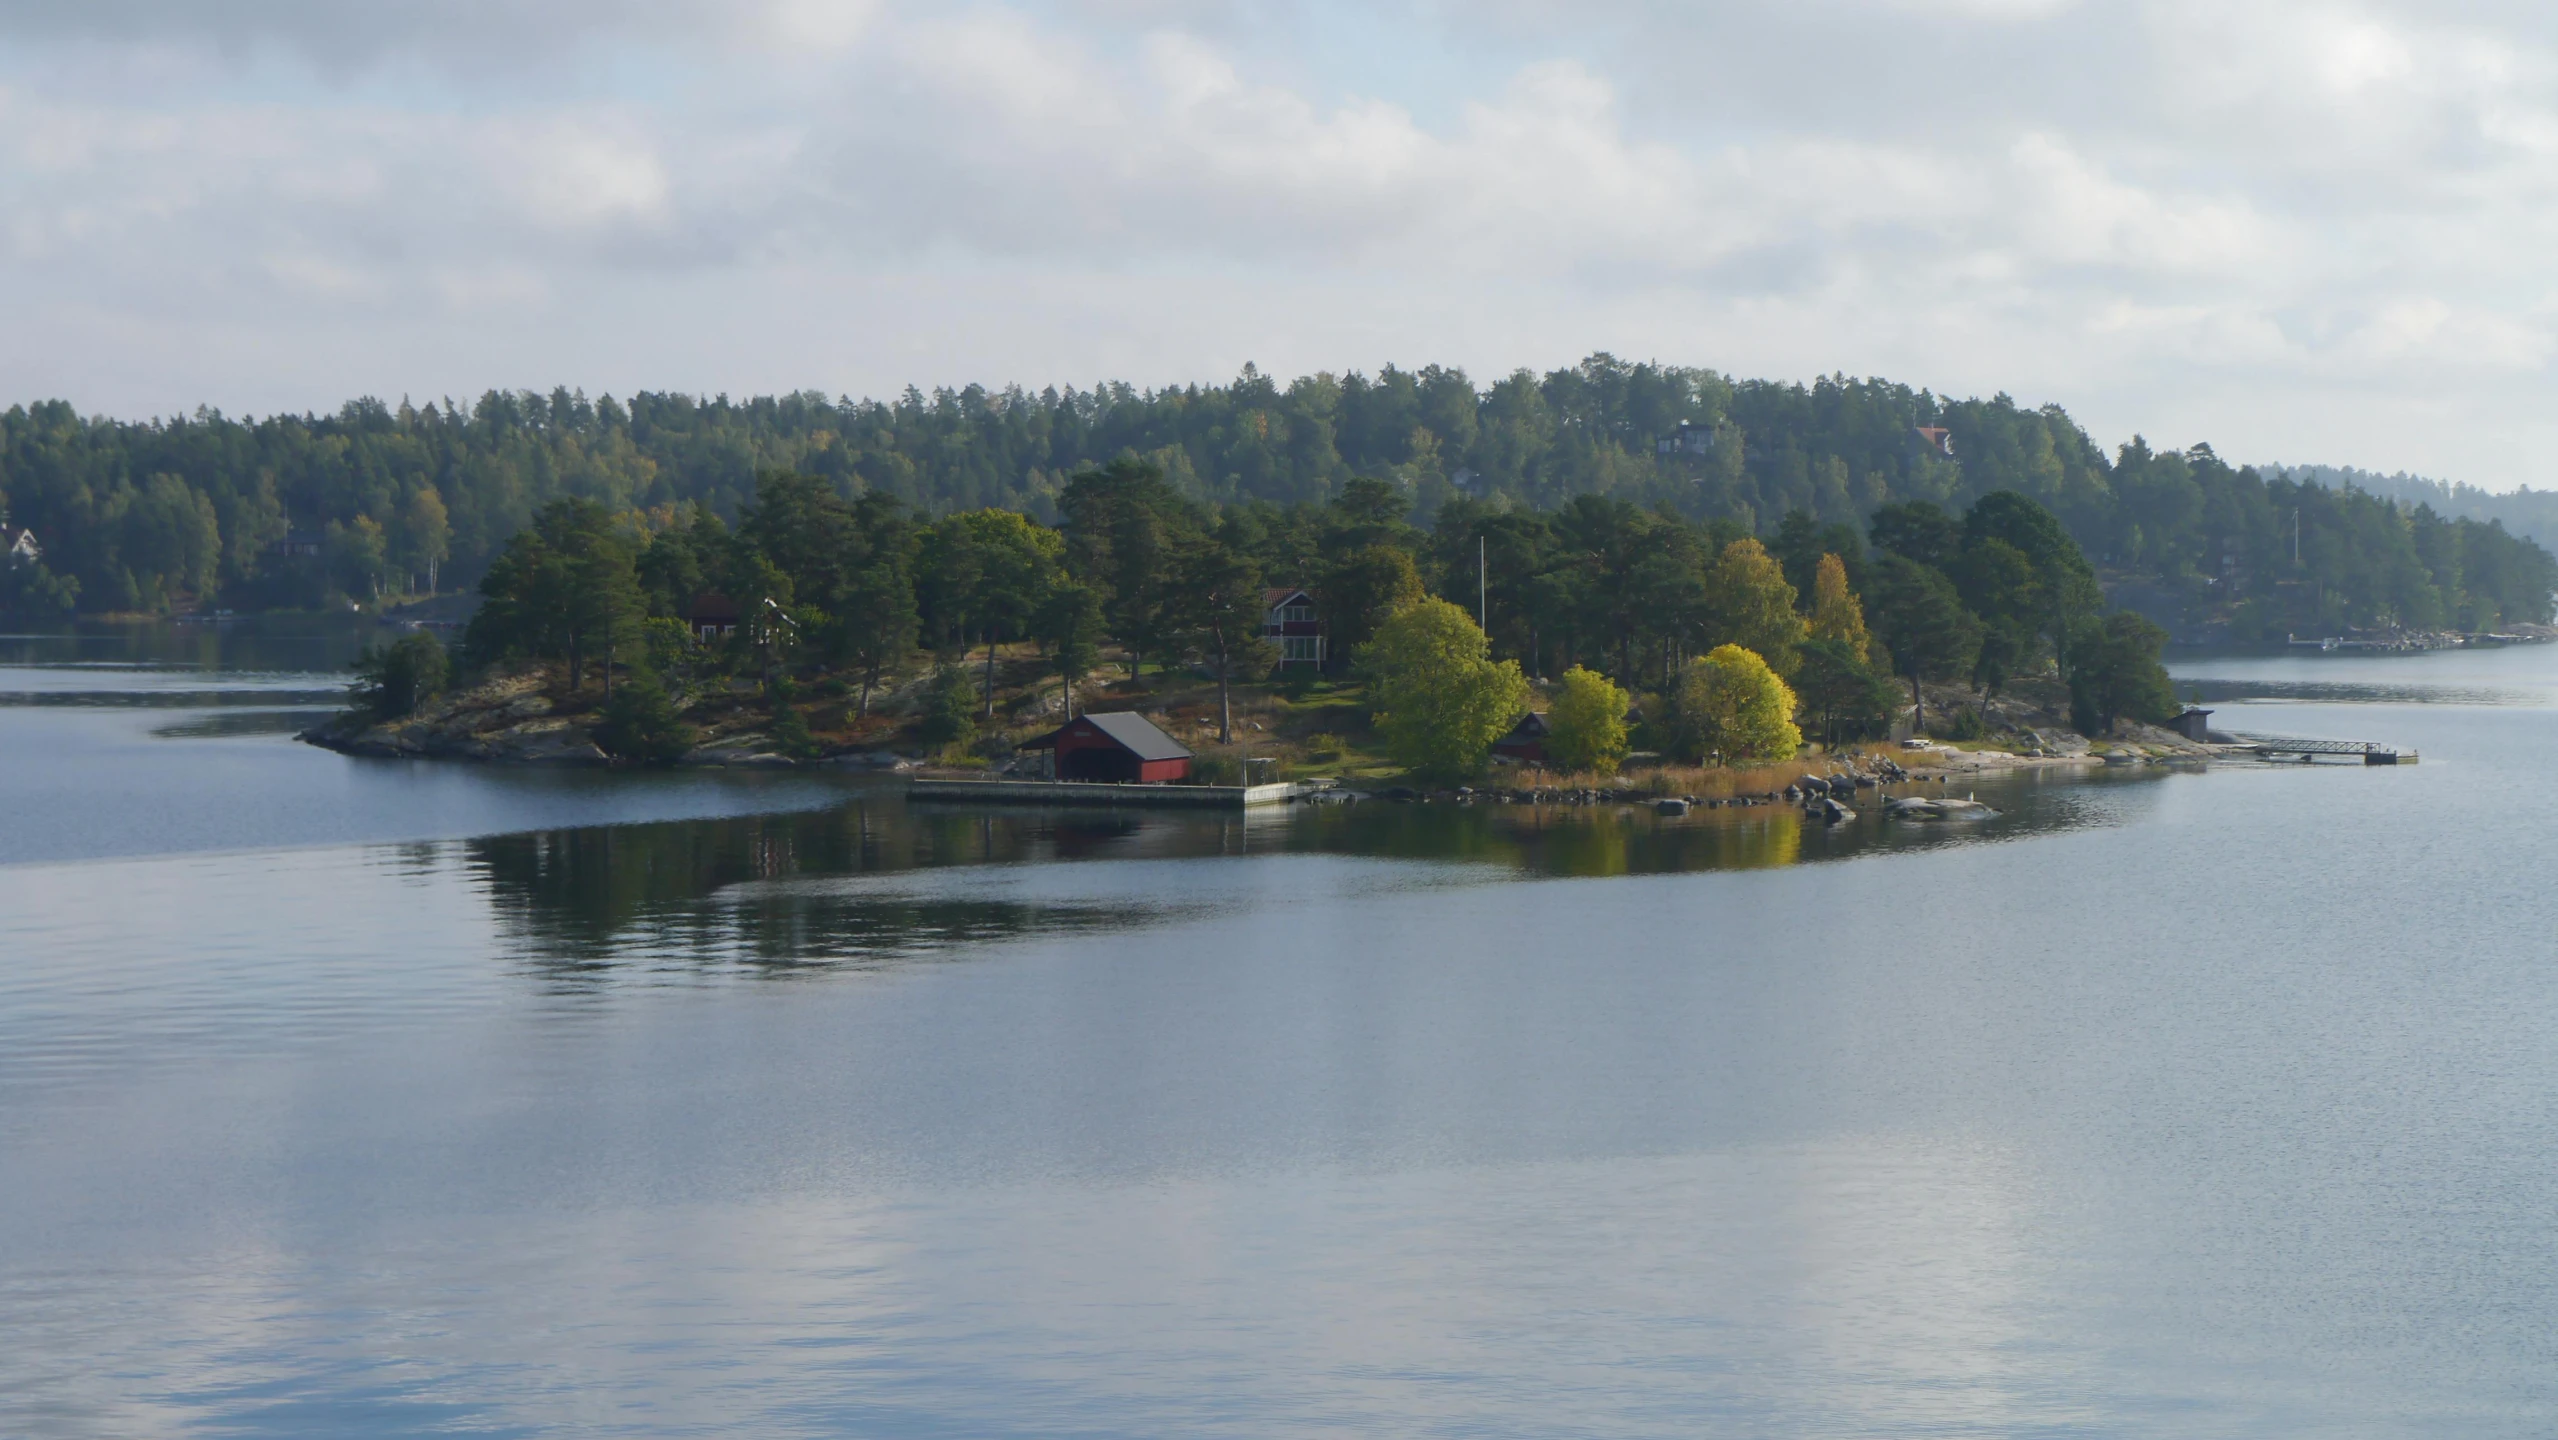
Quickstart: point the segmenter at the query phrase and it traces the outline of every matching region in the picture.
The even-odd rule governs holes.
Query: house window
[[[1288,637],[1283,640],[1283,662],[1319,662],[1321,658],[1321,638],[1310,636],[1298,637]]]

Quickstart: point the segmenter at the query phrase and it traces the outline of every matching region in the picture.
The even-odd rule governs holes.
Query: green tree
[[[1177,562],[1174,592],[1178,598],[1180,633],[1213,670],[1218,682],[1220,744],[1232,743],[1231,679],[1237,673],[1263,674],[1276,664],[1276,650],[1261,634],[1265,616],[1262,577],[1251,559],[1220,539],[1204,539],[1191,545]]]
[[[1804,645],[1801,664],[1794,681],[1800,716],[1829,747],[1887,736],[1898,695],[1891,680],[1872,666],[1863,647],[1817,637]]]
[[[914,585],[903,553],[876,550],[867,562],[853,573],[834,622],[841,637],[840,648],[862,672],[857,713],[867,717],[870,700],[884,668],[902,659],[913,647],[919,624]]]
[[[694,727],[684,722],[665,688],[655,675],[644,669],[636,671],[606,702],[593,734],[599,747],[613,757],[651,765],[671,765],[694,746],[699,736]]]
[[[420,705],[443,691],[449,676],[449,661],[443,645],[432,636],[414,633],[383,647],[366,647],[355,663],[356,682],[351,690],[356,707],[377,720],[398,719],[412,714]]]
[[[1675,747],[1684,759],[1712,758],[1725,765],[1788,758],[1801,749],[1802,737],[1793,720],[1797,704],[1795,693],[1763,658],[1742,646],[1725,644],[1690,665],[1675,695],[1669,728]]]
[[[1073,719],[1075,687],[1097,661],[1104,619],[1100,596],[1092,587],[1069,579],[1052,586],[1034,621],[1034,631],[1061,677],[1065,717]]]
[[[1380,541],[1349,551],[1323,569],[1316,592],[1336,664],[1351,655],[1373,635],[1378,624],[1397,609],[1421,597],[1425,588],[1410,552]]]
[[[771,715],[770,734],[777,752],[796,759],[814,758],[821,750],[797,703],[798,691],[795,683],[785,676],[777,679],[770,693]]]
[[[1491,747],[1526,707],[1529,686],[1515,661],[1492,662],[1486,637],[1463,610],[1443,600],[1423,598],[1390,615],[1358,657],[1359,668],[1369,677],[1371,713],[1391,755],[1415,775],[1434,780],[1462,780],[1480,772]]]
[[[945,663],[937,668],[925,693],[923,711],[917,730],[918,738],[927,745],[937,747],[965,746],[975,740],[977,729],[975,714],[978,697],[964,665]]]
[[[588,653],[601,652],[605,697],[614,694],[616,665],[621,653],[641,643],[646,609],[638,587],[633,555],[625,540],[611,529],[581,533],[570,565],[567,628],[571,693],[580,689],[582,662]]]
[[[1943,567],[1960,547],[1963,537],[1962,527],[1938,505],[1928,500],[1912,500],[1887,504],[1876,511],[1869,524],[1869,535],[1875,549],[1903,557],[1929,567]]]
[[[1172,629],[1168,583],[1175,554],[1196,537],[1201,528],[1196,510],[1169,481],[1161,464],[1129,456],[1071,475],[1058,501],[1066,540],[1064,568],[1101,596],[1107,627],[1129,651],[1131,679],[1140,677],[1144,656],[1160,653],[1170,642]]]
[[[1563,770],[1614,774],[1628,752],[1628,729],[1625,718],[1630,704],[1629,693],[1598,673],[1576,665],[1564,673],[1548,714],[1545,750]]]
[[[1869,569],[1868,596],[1871,620],[1895,670],[1909,681],[1920,728],[1926,726],[1922,680],[1945,681],[1968,673],[1980,645],[1980,623],[1965,609],[1951,581],[1937,570],[1894,551],[1875,555]]]
[[[383,527],[368,516],[360,515],[343,524],[332,522],[325,533],[325,557],[331,580],[348,594],[369,600],[379,598],[388,561],[386,536]]]
[[[832,612],[848,582],[847,569],[859,560],[864,549],[853,509],[822,479],[788,470],[765,470],[758,475],[755,503],[741,516],[737,536],[773,563],[789,580],[795,601]]]
[[[2068,672],[2073,727],[2093,739],[2108,734],[2119,719],[2158,724],[2179,713],[2173,687],[2160,658],[2167,632],[2132,611],[2118,611],[2099,621],[2084,621],[2071,641]]]
[[[1016,512],[984,508],[953,517],[968,533],[977,564],[976,582],[968,604],[969,613],[987,646],[984,704],[986,718],[992,719],[995,687],[995,648],[1001,640],[1024,636],[1054,580],[1063,549],[1061,536]]]
[[[2032,661],[2049,613],[2035,565],[2021,549],[1993,535],[1971,538],[1955,558],[1951,576],[1964,603],[1981,622],[1981,639],[1972,669],[1973,683],[1987,694],[1996,694],[2013,674]]]

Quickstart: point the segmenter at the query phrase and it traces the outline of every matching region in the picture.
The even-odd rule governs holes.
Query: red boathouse
[[[1128,783],[1161,783],[1189,778],[1193,753],[1136,712],[1103,712],[1083,714],[1055,731],[1022,744],[1024,750],[1053,749],[1056,779]]]

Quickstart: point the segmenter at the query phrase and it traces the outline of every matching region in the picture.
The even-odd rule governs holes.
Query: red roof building
[[[1053,732],[1022,744],[1021,750],[1053,750],[1056,779],[1113,783],[1165,783],[1189,778],[1193,753],[1136,712],[1101,712],[1082,715]]]

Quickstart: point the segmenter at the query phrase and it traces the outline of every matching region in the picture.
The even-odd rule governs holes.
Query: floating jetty
[[[982,804],[989,803],[1066,806],[1242,809],[1286,803],[1328,788],[1318,784],[1287,782],[1248,786],[1229,786],[989,779],[918,779],[908,782],[907,797],[910,801]]]
[[[2390,766],[2419,763],[2418,751],[2373,742],[2242,735],[2233,738],[2246,750],[2266,760],[2313,763],[2321,759],[2332,759],[2349,763],[2358,760],[2367,766]]]

